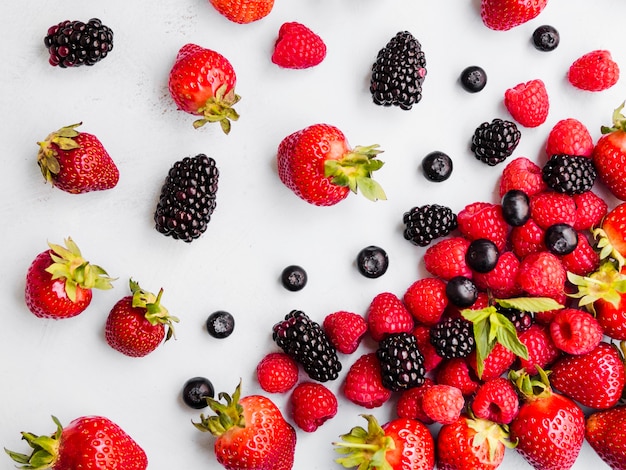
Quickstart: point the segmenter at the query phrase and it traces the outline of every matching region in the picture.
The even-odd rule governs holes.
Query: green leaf
[[[494,300],[504,308],[513,308],[515,309],[533,313],[561,309],[565,307],[553,299],[545,297],[519,297],[521,298],[499,299]]]
[[[515,355],[524,359],[528,359],[528,349],[519,339],[515,327],[511,321],[500,313],[496,314],[499,326],[496,330],[497,341],[503,346],[515,354]]]

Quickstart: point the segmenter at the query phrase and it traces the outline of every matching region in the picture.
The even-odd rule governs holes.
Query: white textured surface
[[[3,323],[0,344],[0,446],[25,451],[19,431],[52,432],[51,413],[66,423],[83,414],[103,414],[117,422],[146,449],[152,470],[183,468],[216,468],[210,435],[199,433],[189,422],[200,414],[185,407],[178,396],[185,380],[198,374],[211,378],[217,390],[231,392],[242,377],[245,393],[259,392],[253,373],[259,358],[273,349],[271,326],[296,307],[320,322],[327,313],[343,309],[363,314],[374,295],[387,290],[399,295],[423,273],[420,250],[402,239],[401,214],[415,205],[437,202],[458,211],[473,201],[495,201],[495,185],[503,166],[489,167],[475,160],[467,149],[472,133],[481,122],[508,115],[502,104],[504,90],[528,79],[543,78],[552,101],[548,122],[537,129],[522,129],[522,140],[515,154],[540,161],[547,132],[560,118],[575,117],[587,125],[595,139],[625,95],[622,81],[602,94],[577,91],[564,77],[571,62],[590,50],[607,48],[626,71],[626,47],[619,42],[626,5],[622,0],[553,0],[538,18],[509,32],[494,32],[481,25],[477,1],[345,0],[277,0],[271,15],[253,25],[230,24],[205,0],[98,2],[33,0],[0,3],[0,21],[4,35],[0,50],[0,99],[3,166],[0,235],[5,250],[0,270]],[[380,144],[386,164],[376,177],[387,191],[388,201],[373,203],[355,196],[332,208],[309,207],[280,184],[273,159],[281,138],[318,121],[340,126],[352,145]],[[79,317],[59,322],[36,319],[23,302],[24,276],[31,261],[50,241],[57,243],[72,235],[86,257],[119,278],[112,291],[95,292],[93,304]],[[167,92],[167,76],[179,47],[190,41],[223,53],[237,71],[240,119],[227,137],[214,125],[194,131],[191,116],[176,110]],[[221,172],[217,209],[204,237],[188,245],[163,236],[153,230],[152,215],[164,176],[174,160],[204,152],[216,159]],[[120,185],[110,191],[73,196],[44,185],[35,162],[36,142],[56,128],[83,120],[82,130],[98,135],[121,171]],[[111,305],[128,292],[127,283],[131,276],[149,290],[165,289],[163,303],[181,319],[175,340],[143,359],[128,359],[106,346],[102,331]],[[369,71],[378,50],[400,30],[410,30],[421,42],[429,64],[423,100],[409,112],[375,106],[368,93]],[[91,68],[61,69],[48,66],[43,37],[48,27],[63,20],[99,17],[115,34],[115,48],[105,60]],[[341,398],[341,378],[329,385],[341,399],[338,416],[311,435],[299,431],[295,468],[301,470],[337,468],[331,442],[355,425],[362,425],[361,410]],[[301,71],[280,69],[269,61],[279,26],[286,21],[301,21],[319,34],[328,46],[328,56],[318,67]],[[386,276],[372,281],[359,275],[353,263],[358,251],[371,243],[386,248],[392,262]],[[423,155],[437,148],[453,157],[456,170],[446,183],[428,183],[418,170]],[[219,309],[229,310],[237,319],[235,334],[222,341],[209,337],[203,327],[207,314]],[[538,52],[529,41],[534,28],[548,22],[561,32],[561,45],[552,53]],[[467,65],[480,65],[488,72],[488,86],[479,94],[466,94],[456,80]],[[280,271],[290,263],[306,267],[310,282],[302,292],[290,293],[279,284]],[[574,468],[606,467],[586,443]],[[514,451],[508,451],[502,469],[530,468]],[[392,416],[392,405],[373,411],[382,421]],[[345,372],[356,356],[342,357]],[[272,396],[286,410],[285,396]],[[0,468],[12,467],[7,456]]]

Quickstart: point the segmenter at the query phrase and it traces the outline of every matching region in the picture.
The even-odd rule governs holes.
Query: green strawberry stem
[[[617,270],[620,271],[625,264],[625,260],[621,253],[616,249],[612,245],[605,231],[601,228],[597,228],[592,231],[594,238],[598,240],[596,246],[596,248],[600,250],[599,256],[601,260],[605,260],[609,261],[614,260],[617,264]]]
[[[541,367],[537,366],[536,367],[539,376],[531,376],[523,369],[517,371],[511,370],[509,373],[509,379],[516,387],[525,401],[532,401],[541,398],[545,398],[552,394],[552,390],[548,376],[550,372],[548,371],[544,371]]]
[[[626,131],[626,117],[621,112],[624,107],[626,102],[622,102],[622,104],[615,109],[612,116],[612,127],[605,126],[601,126],[601,134],[607,134],[616,131]]]
[[[383,152],[377,148],[380,147],[375,144],[367,147],[357,146],[339,160],[331,159],[325,161],[325,176],[331,178],[332,183],[340,186],[347,187],[356,194],[358,190],[368,199],[374,201],[379,200],[386,200],[386,195],[379,183],[372,179],[372,173],[382,167],[384,163],[375,157]]]
[[[131,292],[133,295],[132,302],[132,306],[136,308],[142,308],[146,309],[145,317],[151,325],[155,326],[162,323],[167,329],[165,342],[174,336],[174,322],[179,322],[178,318],[170,315],[167,309],[160,304],[163,291],[162,287],[157,296],[152,293],[142,289],[139,284],[131,279],[129,282]]]
[[[222,129],[225,134],[229,134],[231,127],[231,121],[235,121],[239,119],[239,115],[233,107],[241,98],[232,89],[226,93],[226,83],[217,89],[214,97],[207,100],[204,106],[198,109],[198,113],[204,116],[193,123],[194,128],[198,128],[210,122],[219,122]]]
[[[468,427],[474,430],[476,433],[473,438],[472,445],[477,448],[481,447],[485,441],[489,451],[489,459],[490,463],[495,461],[499,442],[508,448],[515,448],[517,444],[510,441],[508,429],[503,425],[498,424],[489,420],[477,418],[470,412],[470,417],[466,418]]]
[[[600,266],[598,270],[588,276],[582,276],[567,272],[568,280],[577,287],[577,292],[568,295],[571,297],[579,299],[578,304],[593,313],[595,313],[594,304],[597,300],[602,299],[610,303],[617,308],[621,301],[621,294],[626,293],[626,275],[620,273],[611,261],[605,261]]]
[[[343,442],[334,442],[335,451],[346,456],[338,458],[335,461],[346,468],[358,467],[363,470],[371,469],[382,470],[392,470],[392,466],[388,462],[386,458],[386,452],[395,448],[395,443],[392,437],[386,435],[384,431],[374,416],[366,414],[362,415],[367,421],[368,425],[367,430],[360,426],[355,427],[347,434],[340,436]]]
[[[241,392],[241,380],[231,396],[222,391],[218,396],[220,400],[225,400],[223,404],[212,398],[208,397],[206,398],[208,405],[215,415],[208,417],[201,413],[199,423],[191,422],[197,429],[203,432],[209,432],[215,436],[220,436],[225,433],[230,429],[234,427],[244,428],[246,424],[243,413],[244,409],[239,403]]]
[[[38,436],[34,434],[26,432],[22,432],[22,437],[29,445],[33,449],[30,455],[11,451],[5,448],[5,452],[16,462],[22,465],[18,468],[33,470],[42,470],[52,468],[58,457],[59,453],[60,441],[63,430],[61,423],[55,416],[51,416],[57,427],[56,432],[51,436]]]
[[[43,176],[47,182],[54,184],[54,176],[60,172],[60,165],[58,159],[58,155],[55,146],[62,150],[72,150],[80,147],[75,139],[80,133],[75,129],[83,124],[81,122],[64,127],[48,135],[44,141],[38,142],[40,148],[37,157],[37,161]]]

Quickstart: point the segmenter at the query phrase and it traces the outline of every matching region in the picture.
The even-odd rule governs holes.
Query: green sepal
[[[64,127],[48,135],[45,140],[36,143],[40,146],[37,158],[37,162],[40,168],[42,174],[47,182],[54,184],[54,178],[60,171],[60,165],[58,159],[58,154],[55,146],[62,150],[67,151],[81,147],[75,139],[80,133],[75,129],[83,124],[80,122],[78,123]]]
[[[179,322],[178,318],[169,314],[168,310],[160,304],[163,291],[162,287],[156,296],[152,293],[142,289],[140,285],[135,281],[130,279],[129,284],[132,295],[132,306],[136,308],[142,308],[146,310],[145,318],[151,325],[155,326],[162,323],[166,328],[165,342],[174,336],[174,328],[173,323]]]
[[[345,455],[334,460],[339,464],[346,468],[351,468],[356,467],[360,470],[392,470],[393,468],[386,459],[386,455],[387,451],[395,449],[395,443],[392,437],[386,435],[384,431],[374,416],[366,414],[362,414],[361,416],[366,419],[368,424],[366,429],[360,426],[353,427],[350,432],[341,436],[342,441],[333,443],[336,452]]]
[[[546,371],[536,364],[537,375],[533,376],[523,369],[517,370],[511,370],[508,375],[509,380],[514,384],[519,392],[526,401],[531,401],[535,399],[547,397],[552,393],[552,388],[548,377],[551,371]]]
[[[227,85],[223,83],[216,91],[215,96],[207,100],[204,106],[198,109],[198,113],[204,117],[193,122],[193,125],[196,129],[208,123],[215,122],[219,122],[222,130],[225,134],[229,134],[231,127],[231,121],[238,121],[239,115],[233,107],[236,103],[240,101],[241,97],[234,92],[234,88],[226,93]]]
[[[333,184],[344,187],[348,187],[353,193],[361,192],[366,198],[372,201],[381,200],[387,200],[386,195],[381,185],[372,178],[372,173],[380,169],[385,163],[375,157],[383,151],[378,149],[379,145],[365,146],[357,146],[340,159],[329,159],[324,162],[324,173],[326,177],[330,178]]]
[[[625,266],[626,261],[622,254],[616,249],[612,245],[605,231],[601,228],[597,228],[591,231],[593,236],[597,241],[595,249],[599,250],[599,258],[603,261],[614,261],[617,265],[617,270],[620,271]]]
[[[518,443],[513,443],[510,439],[508,428],[506,425],[499,424],[482,418],[476,418],[470,411],[470,416],[465,418],[467,423],[468,427],[476,432],[471,443],[472,447],[477,448],[487,445],[489,453],[489,462],[492,463],[495,461],[498,444],[501,443],[507,448],[515,448]]]
[[[210,397],[206,397],[209,408],[216,414],[211,416],[200,415],[200,422],[191,422],[197,429],[203,432],[209,432],[215,436],[220,436],[233,427],[245,428],[246,424],[245,419],[243,414],[244,410],[239,402],[241,395],[241,379],[232,396],[224,392],[219,393],[218,399],[224,401],[224,404]]]
[[[577,287],[577,291],[568,295],[573,298],[578,299],[578,305],[585,308],[594,314],[594,304],[597,300],[602,299],[610,303],[617,308],[621,301],[621,294],[626,293],[626,276],[618,271],[613,262],[609,261],[604,261],[596,271],[588,276],[582,276],[569,272],[567,273],[568,281]]]
[[[622,104],[616,108],[613,112],[612,117],[612,127],[605,126],[601,126],[601,133],[606,134],[617,131],[626,131],[626,117],[621,112],[624,107],[626,102],[622,102]]]
[[[42,470],[52,468],[58,457],[61,435],[62,437],[63,428],[59,420],[53,415],[52,419],[58,428],[52,436],[40,436],[26,432],[21,433],[22,439],[26,441],[32,449],[32,453],[30,455],[11,451],[5,448],[5,452],[16,462],[21,465],[17,468],[32,470]]]

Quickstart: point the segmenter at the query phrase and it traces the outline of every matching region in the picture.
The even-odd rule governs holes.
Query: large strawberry
[[[49,243],[49,249],[37,255],[27,271],[25,290],[25,297],[26,305],[33,314],[41,318],[62,319],[76,316],[85,310],[91,302],[93,288],[104,289],[112,289],[112,280],[103,268],[91,264],[84,259],[78,247],[72,239],[68,237],[65,241],[66,247]]]
[[[547,0],[481,0],[481,17],[484,23],[488,28],[501,31],[508,30],[531,20],[540,14],[547,4]]]
[[[193,422],[194,426],[201,431],[210,433],[217,437],[214,444],[215,455],[218,462],[228,470],[291,470],[293,466],[296,435],[294,428],[285,420],[278,407],[267,397],[260,395],[252,395],[241,397],[241,382],[232,395],[221,393],[220,397],[225,403],[207,397],[208,405],[215,414],[210,416],[201,415],[199,423]]]
[[[76,123],[62,128],[48,135],[45,140],[38,142],[39,148],[37,159],[41,171],[46,181],[64,191],[74,194],[110,189],[116,186],[119,180],[119,170],[99,139],[95,135],[75,130],[83,123]]]
[[[312,204],[320,206],[328,206],[336,204],[346,198],[350,191],[356,193],[359,189],[363,195],[371,200],[386,199],[386,195],[380,185],[371,178],[372,172],[382,167],[383,162],[375,158],[380,152],[377,145],[351,148],[343,132],[335,126],[324,124],[315,124],[293,133],[283,139],[279,145],[277,156],[278,173],[281,181],[299,197]]]
[[[602,221],[600,227],[593,230],[593,234],[598,241],[597,246],[600,250],[600,259],[613,258],[621,268],[624,264],[624,257],[626,257],[626,202],[618,205],[607,213]]]
[[[52,417],[57,427],[56,432],[50,436],[40,436],[26,432],[22,433],[23,438],[33,449],[30,455],[10,451],[6,451],[13,460],[23,466],[19,468],[38,470],[50,469],[55,470],[145,470],[148,465],[148,459],[143,449],[118,425],[107,418],[99,416],[85,416],[74,419],[65,428],[56,417]]]
[[[247,24],[262,19],[270,13],[274,4],[274,0],[210,0],[210,2],[217,11],[231,21],[241,24]]]
[[[626,468],[626,407],[622,406],[618,406],[608,410],[598,411],[589,415],[586,421],[585,437],[590,445],[596,452],[601,459],[612,469],[617,470]]]
[[[612,117],[613,123],[612,127],[603,126],[601,129],[603,135],[599,139],[596,144],[593,151],[592,156],[593,161],[600,179],[608,188],[614,196],[622,200],[626,200],[626,178],[624,178],[623,169],[626,164],[626,117],[621,113],[624,106],[623,102],[619,107],[615,109]]]
[[[240,117],[233,107],[241,97],[235,93],[236,75],[232,65],[222,54],[195,44],[185,44],[179,51],[169,75],[169,91],[178,108],[193,115],[202,116],[193,123],[195,128],[201,127],[208,122],[219,122],[224,133],[229,134],[231,127],[231,122],[236,120]]]

